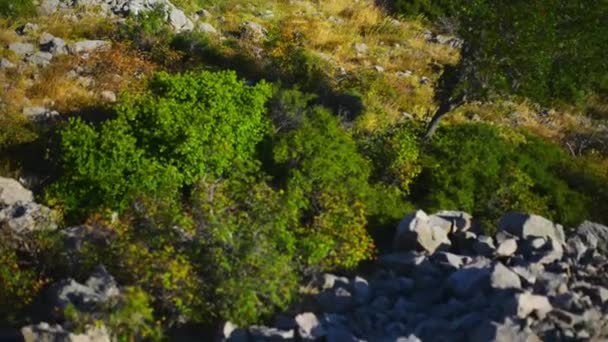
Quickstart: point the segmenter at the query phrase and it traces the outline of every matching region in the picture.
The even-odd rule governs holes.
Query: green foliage
[[[4,17],[12,19],[22,17],[29,17],[35,15],[36,11],[35,6],[32,0],[0,0],[0,17]]]
[[[44,279],[39,276],[35,271],[24,266],[22,261],[18,258],[16,250],[10,246],[3,238],[0,238],[0,323],[10,324],[16,322],[23,310],[29,306],[45,284]]]
[[[576,163],[559,146],[529,135],[519,136],[513,132],[482,124],[466,124],[446,127],[439,131],[423,158],[423,170],[420,178],[416,184],[414,194],[423,206],[433,210],[437,209],[456,208],[471,212],[478,218],[489,221],[495,220],[506,211],[513,210],[536,213],[555,220],[564,224],[572,226],[589,217],[594,206],[603,205],[591,201],[600,189],[583,188],[577,184],[583,176],[576,167]]]
[[[518,0],[509,2],[488,0],[460,1],[397,0],[396,9],[402,13],[412,15],[422,13],[433,19],[447,16],[465,43],[460,71],[460,88],[471,97],[497,94],[515,94],[527,97],[544,104],[566,103],[581,104],[592,94],[601,92],[608,69],[605,53],[608,42],[608,3],[602,0]]]
[[[64,176],[48,190],[48,203],[61,205],[68,213],[78,217],[94,209],[103,208],[122,210],[135,199],[142,197],[171,203],[177,201],[180,187],[190,185],[207,175],[219,176],[230,169],[233,163],[245,161],[252,157],[256,143],[261,140],[267,126],[263,116],[265,103],[270,94],[270,87],[263,82],[253,86],[244,85],[232,72],[199,72],[173,76],[161,72],[152,82],[148,93],[127,97],[117,109],[117,118],[103,123],[99,128],[73,118],[62,132],[62,157]]]
[[[301,255],[300,262],[307,266],[313,267],[319,265],[323,268],[343,267],[348,268],[356,266],[358,262],[370,258],[373,251],[373,243],[366,231],[366,218],[365,203],[371,191],[368,181],[371,171],[370,165],[358,152],[353,138],[340,126],[340,122],[325,109],[317,107],[305,113],[299,128],[280,134],[274,151],[275,162],[287,169],[287,193],[290,207],[300,211],[300,227],[296,229],[298,244],[297,248]]]
[[[84,330],[87,325],[94,325],[103,324],[109,331],[113,339],[120,341],[131,341],[144,339],[154,341],[159,341],[162,337],[162,332],[159,325],[155,322],[152,308],[150,306],[150,298],[145,292],[136,287],[128,287],[121,290],[122,292],[117,298],[113,298],[108,302],[95,309],[95,315],[85,312],[80,312],[73,306],[69,306],[65,309],[64,314],[65,318],[79,330]]]
[[[200,256],[200,268],[205,280],[205,297],[211,316],[217,319],[228,320],[241,324],[252,324],[280,309],[284,309],[291,299],[297,284],[297,277],[292,262],[295,251],[295,238],[289,227],[293,225],[294,216],[286,209],[283,192],[272,189],[258,176],[259,172],[240,171],[233,178],[199,182],[193,196],[202,236],[197,245]]]

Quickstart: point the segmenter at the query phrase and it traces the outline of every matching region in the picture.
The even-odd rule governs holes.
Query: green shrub
[[[35,6],[32,0],[0,0],[0,17],[4,17],[13,19],[21,17],[28,17],[36,14],[36,10]]]
[[[282,192],[273,190],[254,172],[243,171],[230,178],[204,181],[198,184],[194,194],[197,221],[202,228],[201,235],[197,245],[200,256],[199,266],[205,282],[205,298],[211,318],[228,320],[241,324],[250,324],[258,322],[278,309],[285,309],[297,287],[297,278],[293,261],[296,252],[294,235],[289,228],[293,225],[294,215],[287,210]]]
[[[483,124],[467,124],[442,127],[423,156],[423,171],[415,186],[414,195],[421,206],[432,210],[453,208],[467,211],[490,224],[506,211],[515,210],[536,213],[570,226],[576,225],[588,217],[593,205],[591,199],[598,190],[585,189],[577,185],[578,180],[582,175],[577,169],[575,161],[558,146],[531,135],[521,135],[519,140],[510,138],[516,133]]]
[[[84,331],[87,325],[103,324],[108,330],[113,339],[119,341],[131,341],[144,339],[154,341],[159,341],[162,337],[162,332],[159,325],[155,321],[152,308],[150,306],[150,298],[145,292],[136,287],[128,287],[123,289],[118,298],[114,298],[96,308],[95,315],[85,312],[80,312],[73,306],[69,306],[65,309],[64,314],[67,320],[78,330]]]
[[[366,213],[365,204],[370,195],[371,189],[368,183],[371,171],[369,163],[359,154],[354,140],[346,131],[341,128],[339,120],[326,110],[317,106],[306,113],[297,129],[284,132],[277,137],[277,143],[274,150],[275,162],[285,169],[289,206],[300,212],[300,224],[296,231],[300,258],[299,262],[307,267],[331,268],[336,267],[352,268],[360,261],[370,258],[374,250],[373,243],[366,230]]]
[[[117,118],[103,123],[99,128],[73,118],[62,132],[62,163],[64,173],[61,179],[48,190],[49,203],[62,206],[74,218],[100,208],[122,210],[135,199],[142,197],[167,202],[176,202],[181,186],[191,185],[207,175],[216,177],[228,172],[233,164],[251,159],[256,145],[261,140],[267,128],[267,124],[263,116],[266,101],[270,95],[270,86],[263,82],[249,87],[239,80],[233,72],[198,72],[172,76],[165,73],[159,73],[151,83],[149,91],[141,95],[126,96],[122,104],[117,107]]]

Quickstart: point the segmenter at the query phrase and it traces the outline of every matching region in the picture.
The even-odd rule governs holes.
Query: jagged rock
[[[16,54],[16,55],[23,56],[29,55],[34,53],[35,51],[34,45],[30,43],[24,43],[17,42],[9,44],[9,50]]]
[[[500,262],[497,262],[492,272],[491,277],[491,286],[496,289],[520,289],[522,285],[519,276],[514,272]]]
[[[100,95],[103,100],[107,102],[113,103],[117,101],[117,97],[115,92],[105,90],[107,91],[101,91]]]
[[[355,51],[359,54],[365,54],[368,52],[369,48],[366,43],[355,43],[354,46]]]
[[[362,304],[367,302],[370,300],[372,293],[368,281],[362,277],[356,276],[353,282],[353,292],[356,303]]]
[[[47,52],[38,51],[31,55],[26,58],[26,61],[31,64],[35,65],[39,67],[44,67],[49,66],[53,58],[53,56],[51,53]]]
[[[515,295],[516,310],[518,318],[525,318],[531,314],[534,313],[541,319],[545,317],[552,309],[552,305],[551,304],[546,296],[539,295],[535,295],[528,292]]]
[[[37,24],[28,22],[20,26],[16,29],[16,33],[20,35],[25,35],[31,33],[33,33],[37,31],[39,27]]]
[[[419,210],[404,218],[398,226],[394,240],[394,245],[396,250],[409,250],[422,249],[431,254],[438,250],[447,249],[451,244],[446,231],[438,225],[433,224],[429,216],[423,210]]]
[[[603,254],[608,254],[608,227],[600,224],[588,221],[584,221],[577,229],[577,234],[582,237],[585,242],[589,244],[590,248],[594,249],[596,248],[600,250]]]
[[[326,332],[325,328],[321,325],[317,317],[314,313],[308,312],[297,315],[295,319],[298,327],[298,333],[300,337],[304,340],[315,341],[313,340],[319,339],[325,336]]]
[[[475,252],[480,255],[487,256],[491,256],[495,253],[496,249],[494,245],[494,243],[491,237],[483,235],[479,235],[476,240],[477,241],[473,242],[472,247]]]
[[[3,69],[11,69],[16,67],[16,65],[7,59],[5,58],[1,58],[0,61],[0,70]]]
[[[517,240],[512,238],[508,238],[501,242],[496,250],[496,255],[500,257],[509,257],[513,255],[517,251],[518,247]]]
[[[484,342],[488,341],[503,342],[541,342],[542,340],[528,328],[522,329],[511,320],[507,318],[504,322],[491,322],[485,319],[481,325],[477,326],[470,338],[470,341],[475,342]]]
[[[19,236],[23,236],[35,231],[46,230],[53,230],[57,228],[51,209],[39,204],[33,202],[25,203],[17,202],[0,210],[0,230],[7,228],[13,233]]]
[[[9,178],[0,177],[0,208],[6,206],[10,206],[17,203],[28,203],[33,201],[33,196],[32,192],[24,187],[17,181],[13,179]]]
[[[67,47],[69,54],[78,54],[86,52],[90,52],[92,51],[105,49],[109,48],[112,44],[108,41],[100,40],[84,40],[86,41],[81,41],[70,44]]]
[[[204,22],[198,24],[198,30],[201,32],[209,34],[217,34],[217,30],[211,24]]]
[[[295,334],[294,330],[290,330],[284,331],[276,328],[272,328],[261,326],[253,326],[249,328],[249,334],[254,341],[262,341],[266,342],[281,341],[286,342],[294,340]]]
[[[36,325],[32,325],[24,327],[21,330],[24,342],[107,342],[111,341],[110,335],[104,325],[98,326],[89,326],[83,334],[75,334],[65,330],[61,325],[50,325],[45,322],[43,322]]]
[[[52,292],[53,300],[59,308],[65,309],[68,305],[72,305],[81,312],[91,312],[96,308],[96,304],[102,302],[106,302],[110,299],[119,295],[120,292],[114,279],[103,266],[98,266],[94,271],[85,284],[79,283],[72,279],[65,280],[55,285]]]
[[[448,283],[452,291],[458,296],[464,298],[468,298],[473,296],[480,291],[486,290],[489,286],[490,270],[485,268],[470,267],[472,268],[464,268],[454,272],[448,277]]]
[[[251,22],[247,22],[241,26],[241,30],[240,35],[241,39],[243,39],[255,42],[264,40],[267,38],[268,32],[263,26],[257,23],[249,21]]]
[[[54,36],[48,33],[43,33],[39,39],[39,43],[41,51],[50,53],[54,56],[66,54],[68,53],[68,49],[66,44],[64,40],[60,38]]]
[[[58,10],[61,6],[61,4],[60,0],[42,0],[40,4],[37,8],[37,13],[40,15],[50,15],[58,11]]]
[[[526,238],[530,236],[537,237],[550,237],[562,242],[566,241],[565,240],[563,229],[562,225],[557,225],[543,217],[536,215],[531,215],[520,213],[508,213],[501,218],[498,225],[498,231],[505,231],[522,239]]]
[[[168,17],[170,25],[178,32],[187,31],[191,31],[194,29],[194,25],[192,21],[187,17],[183,11],[173,6],[169,8],[169,13]]]
[[[472,216],[466,212],[460,211],[440,211],[430,216],[432,221],[436,224],[441,226],[450,233],[453,232],[461,232],[468,231],[472,226]],[[411,75],[411,72],[408,73]]]
[[[459,255],[447,252],[437,252],[432,257],[433,261],[444,267],[455,270],[460,268],[471,261],[471,257]]]
[[[322,275],[321,286],[321,288],[325,290],[334,288],[336,286],[340,286],[347,287],[349,286],[349,282],[348,278],[344,277],[337,276],[333,274],[327,273],[326,273]]]
[[[224,325],[221,332],[220,341],[241,342],[246,342],[249,340],[247,330],[240,328],[231,322],[227,321]]]

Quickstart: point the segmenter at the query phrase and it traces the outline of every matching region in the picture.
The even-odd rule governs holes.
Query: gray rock
[[[577,234],[582,237],[585,242],[593,249],[598,248],[603,254],[608,254],[608,227],[600,224],[588,221],[584,221],[577,229]]]
[[[450,233],[453,232],[459,232],[468,231],[472,226],[472,216],[466,212],[460,211],[440,211],[430,216],[431,220],[436,224],[441,226]],[[443,221],[445,223],[440,223]],[[411,75],[411,72],[408,73]]]
[[[477,268],[474,267],[470,268],[466,268],[453,272],[448,278],[448,284],[455,295],[464,298],[473,297],[476,293],[486,290],[490,284],[490,270],[486,268]]]
[[[354,46],[355,51],[359,54],[365,54],[368,52],[369,48],[366,43],[355,43]]]
[[[40,37],[39,42],[41,51],[50,53],[54,56],[62,55],[68,53],[68,49],[66,44],[64,40],[60,38],[54,36],[48,33],[45,33]]]
[[[24,187],[17,181],[13,179],[9,178],[0,177],[0,208],[6,206],[10,206],[19,203],[28,203],[33,201],[33,196],[32,192]]]
[[[503,342],[541,342],[542,340],[528,328],[522,329],[511,320],[508,318],[502,323],[496,322],[492,322],[485,320],[482,324],[478,325],[471,335],[469,341],[474,342],[484,342],[488,341]]]
[[[176,32],[191,31],[194,29],[194,25],[192,21],[187,17],[183,11],[179,9],[174,6],[170,6],[169,10],[169,14],[168,16],[169,22]]]
[[[58,11],[61,5],[60,0],[42,0],[40,4],[37,8],[37,13],[44,16],[45,15],[50,15]]]
[[[111,342],[111,337],[104,325],[98,326],[94,325],[88,326],[84,332],[80,334],[75,334],[65,330],[59,325],[50,325],[45,322],[34,325],[30,325],[22,328],[21,332],[24,342],[45,342],[50,341],[73,342]]]
[[[18,202],[1,210],[0,211],[0,229],[7,228],[15,234],[20,235],[25,235],[34,231],[47,230],[53,230],[57,228],[51,209],[33,202],[25,203]]]
[[[471,262],[471,257],[459,255],[447,252],[436,252],[432,257],[433,261],[443,267],[454,270],[460,269],[464,265]]]
[[[341,286],[347,288],[348,288],[350,282],[349,282],[348,278],[344,277],[340,277],[329,273],[326,273],[322,275],[321,279],[321,283],[320,285],[323,290],[331,289],[335,287],[336,286]]]
[[[198,24],[198,30],[201,32],[209,34],[217,34],[217,31],[211,24],[204,22]]]
[[[16,54],[20,56],[24,56],[29,55],[34,53],[35,49],[33,44],[29,43],[22,43],[17,42],[9,44],[9,50]]]
[[[569,255],[571,255],[574,259],[574,260],[578,261],[585,256],[588,252],[592,251],[589,245],[583,241],[582,237],[576,234],[575,236],[568,238],[566,245],[567,250]]]
[[[298,315],[295,318],[297,324],[299,336],[304,340],[311,341],[322,338],[326,335],[326,331],[319,321],[316,315],[310,312],[306,312]]]
[[[231,322],[229,321],[223,324],[220,339],[221,341],[240,342],[245,342],[249,341],[248,332],[244,329],[240,328]]]
[[[35,65],[39,67],[44,67],[49,66],[53,58],[53,56],[51,53],[47,52],[38,51],[31,55],[27,57],[26,56],[26,61],[31,64]]]
[[[547,238],[547,240],[538,251],[534,251],[534,252],[530,254],[528,259],[532,262],[543,264],[549,264],[562,259],[563,255],[563,250],[562,243],[553,238]]]
[[[86,52],[91,52],[96,50],[100,50],[109,48],[112,44],[108,41],[100,40],[84,40],[86,41],[81,41],[70,44],[67,47],[69,54],[78,54]]]
[[[385,71],[384,67],[383,67],[379,65],[375,65],[374,68],[375,71],[379,73],[383,73]]]
[[[31,23],[30,24],[29,22],[25,24],[20,26],[16,29],[17,34],[21,35],[25,35],[27,34],[36,32],[38,29],[39,28],[37,24]]]
[[[426,251],[431,254],[438,250],[446,249],[451,245],[451,241],[448,239],[447,232],[439,226],[433,224],[428,215],[421,210],[419,210],[407,216],[403,219],[397,228],[396,234],[394,240],[394,245],[396,250],[410,250],[421,249]]]
[[[353,290],[355,301],[360,304],[364,304],[370,300],[372,295],[372,291],[367,280],[357,275],[353,281]]]
[[[563,229],[562,225],[557,225],[543,217],[536,215],[531,215],[520,213],[508,213],[501,218],[498,225],[498,231],[505,231],[522,239],[530,236],[537,237],[550,237],[562,242],[566,241],[565,240]]]
[[[501,242],[496,250],[496,255],[500,257],[509,257],[516,253],[518,247],[517,240],[513,238],[508,238]]]
[[[491,286],[496,289],[520,289],[522,285],[519,276],[514,272],[500,262],[497,262],[492,272],[491,277]]]
[[[478,254],[484,256],[492,256],[495,252],[496,249],[493,242],[492,238],[488,236],[483,235],[479,235],[476,240],[472,245],[473,250]]]
[[[100,92],[100,95],[103,100],[107,102],[114,103],[117,101],[117,97],[115,93],[111,91],[107,91],[108,90]]]
[[[525,318],[533,313],[542,320],[553,308],[551,304],[546,296],[539,295],[535,295],[526,291],[525,293],[517,294],[516,293],[515,300],[517,316],[520,318]]]
[[[92,312],[96,310],[97,304],[105,302],[121,294],[112,276],[107,273],[106,269],[102,266],[98,266],[85,284],[79,283],[72,279],[66,280],[54,285],[52,293],[52,300],[59,308],[64,309],[70,305],[83,312]]]
[[[0,61],[0,69],[11,69],[16,67],[16,65],[5,58],[1,58]]]
[[[282,342],[294,341],[295,334],[294,330],[288,330],[286,331],[268,327],[262,326],[253,326],[249,328],[249,334],[254,341],[273,342]]]
[[[349,291],[343,287],[337,286],[332,289],[325,291],[321,293],[316,297],[317,301],[324,311],[329,312],[342,312],[350,308],[353,304],[353,297],[350,291]]]
[[[267,39],[268,32],[263,26],[257,23],[249,21],[251,22],[247,22],[241,26],[241,30],[240,35],[241,39],[243,39],[255,42],[261,41]]]
[[[581,292],[586,295],[590,297],[594,302],[603,304],[608,302],[608,289],[602,286],[598,285],[593,285],[583,281],[578,281],[571,286],[572,290],[577,292]]]

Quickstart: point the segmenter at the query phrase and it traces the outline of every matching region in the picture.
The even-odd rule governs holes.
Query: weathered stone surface
[[[9,44],[9,50],[16,54],[16,55],[23,56],[33,54],[35,51],[34,45],[30,43],[24,43],[17,42]]]
[[[451,274],[448,279],[448,283],[455,295],[466,298],[474,296],[477,292],[486,290],[489,286],[490,274],[490,270],[486,268],[478,268],[472,267],[470,268],[461,269]]]
[[[241,26],[241,30],[240,35],[241,39],[249,40],[256,42],[264,40],[267,38],[268,32],[263,26],[257,23],[249,21],[245,23]]]
[[[512,256],[516,252],[518,247],[517,240],[512,238],[508,238],[501,242],[498,246],[496,250],[496,255],[500,257],[507,257]]]
[[[35,65],[39,67],[45,67],[51,64],[51,62],[53,58],[53,54],[46,52],[38,51],[31,55],[26,58],[26,61],[31,64]]]
[[[491,277],[491,286],[496,289],[520,289],[522,285],[519,276],[500,262],[497,262],[492,272]]]
[[[498,231],[505,231],[520,238],[525,238],[530,236],[539,237],[550,237],[562,242],[566,241],[565,240],[563,229],[560,225],[557,225],[543,217],[536,215],[532,215],[520,213],[508,213],[501,218],[498,225]]]
[[[105,49],[109,48],[112,44],[108,41],[100,40],[84,40],[86,41],[81,41],[73,43],[68,45],[67,48],[70,54],[77,54],[85,52],[89,52],[97,50]]]
[[[17,181],[13,179],[9,178],[0,177],[0,208],[4,206],[9,206],[18,203],[28,203],[33,201],[33,196],[32,192],[24,187]]]
[[[397,229],[394,241],[395,250],[414,250],[419,249],[424,250],[431,254],[438,250],[447,249],[451,244],[446,231],[438,225],[433,224],[429,216],[421,210],[419,210],[407,216],[402,220]]]
[[[527,292],[525,293],[518,294],[515,296],[517,311],[517,316],[520,318],[525,318],[531,314],[534,313],[541,319],[545,317],[552,309],[552,305],[551,304],[546,296],[536,295]]]
[[[432,221],[436,224],[440,226],[449,232],[465,231],[469,230],[472,226],[472,216],[466,212],[460,211],[440,211],[430,216]]]
[[[1,210],[0,211],[0,229],[7,228],[13,233],[22,236],[35,231],[46,230],[53,230],[58,227],[54,221],[52,212],[49,208],[33,202],[25,203],[18,202]]]
[[[326,330],[320,323],[317,317],[314,313],[309,312],[297,315],[295,319],[298,327],[298,333],[300,337],[304,340],[308,340],[313,341],[320,338],[324,337],[326,334]]]
[[[588,221],[584,221],[577,229],[577,234],[582,237],[585,242],[593,249],[598,248],[603,254],[608,254],[608,227],[600,224]]]
[[[21,331],[24,342],[54,342],[58,341],[65,342],[110,342],[111,340],[110,335],[107,330],[103,325],[98,327],[94,326],[89,326],[83,334],[75,334],[65,330],[61,325],[51,325],[45,322],[34,325],[30,325],[22,328]]]

